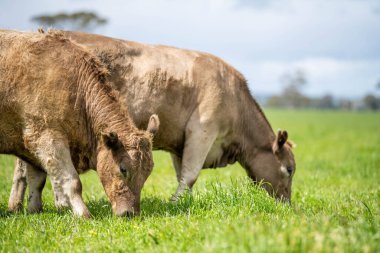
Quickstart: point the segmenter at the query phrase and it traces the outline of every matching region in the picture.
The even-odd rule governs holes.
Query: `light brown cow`
[[[154,138],[154,148],[169,151],[171,154],[179,185],[172,199],[176,200],[183,191],[194,184],[202,168],[211,168],[222,167],[237,161],[244,167],[247,173],[255,182],[264,181],[269,183],[264,185],[269,192],[280,198],[290,200],[292,179],[295,171],[295,163],[290,145],[287,141],[287,131],[278,133],[277,138],[259,106],[250,94],[245,79],[240,73],[220,59],[207,53],[186,50],[165,46],[156,46],[109,38],[104,36],[75,32],[66,32],[66,35],[87,48],[101,59],[107,66],[111,74],[110,79],[122,96],[137,127],[144,128],[147,124],[149,117],[152,113],[157,113],[160,119],[160,129]],[[25,189],[25,169],[21,166],[16,166],[13,187],[9,208],[21,206]]]
[[[144,183],[151,172],[153,165],[151,150],[151,133],[157,129],[157,117],[153,116],[147,132],[138,130],[130,119],[126,109],[120,104],[118,95],[106,81],[106,70],[100,62],[82,47],[70,41],[60,32],[52,31],[46,34],[34,33],[24,33],[12,31],[0,30],[0,153],[13,154],[23,159],[34,167],[30,175],[32,190],[40,191],[44,185],[45,170],[51,178],[57,200],[57,207],[70,205],[75,215],[88,218],[90,214],[81,197],[82,186],[77,171],[81,172],[90,168],[96,168],[102,183],[111,202],[114,213],[123,216],[139,212],[140,193]],[[31,210],[40,210],[41,203],[32,201]]]

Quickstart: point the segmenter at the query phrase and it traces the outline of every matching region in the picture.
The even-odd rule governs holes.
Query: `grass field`
[[[380,114],[366,113],[295,111],[276,111],[268,110],[267,115],[274,129],[280,128],[289,130],[290,138],[298,144],[295,150],[297,169],[293,183],[292,207],[276,202],[264,192],[251,184],[238,164],[217,170],[203,170],[191,196],[187,195],[176,205],[167,201],[176,188],[175,174],[168,154],[155,151],[155,167],[143,190],[141,216],[129,220],[112,216],[111,207],[94,171],[81,176],[84,187],[84,198],[95,218],[89,221],[75,218],[68,212],[58,213],[55,209],[50,184],[44,189],[44,212],[40,214],[11,214],[6,211],[12,178],[14,157],[0,156],[0,252],[57,252],[61,251],[74,252],[90,251],[95,252],[287,252],[380,252]]]

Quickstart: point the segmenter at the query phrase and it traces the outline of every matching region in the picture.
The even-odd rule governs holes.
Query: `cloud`
[[[29,23],[30,17],[38,14],[80,10],[93,10],[110,20],[109,24],[96,32],[110,36],[148,43],[173,45],[179,47],[210,52],[223,58],[245,74],[254,91],[267,92],[278,92],[281,88],[277,78],[284,71],[302,65],[309,73],[310,84],[307,92],[318,94],[331,92],[337,95],[346,94],[352,96],[368,92],[380,76],[378,65],[380,58],[380,16],[376,13],[380,6],[380,2],[376,0],[333,0],[329,1],[313,0],[304,1],[298,0],[272,0],[268,1],[228,0],[200,0],[184,1],[162,0],[110,0],[106,1],[96,0],[85,0],[81,1],[65,0],[52,1],[48,0],[24,1],[17,0],[1,0],[0,5],[0,23],[2,27],[23,30],[36,29],[37,25]]]
[[[278,93],[284,88],[279,79],[285,73],[289,73],[299,69],[304,70],[308,81],[306,86],[304,92],[312,96],[320,96],[326,94],[333,94],[340,97],[349,97],[356,98],[362,96],[367,93],[373,92],[376,84],[379,80],[380,60],[368,61],[362,61],[338,60],[331,58],[311,58],[292,62],[273,61],[253,63],[247,66],[251,71],[244,69],[243,73],[247,74],[247,78],[250,82],[252,92],[257,94],[268,93]]]

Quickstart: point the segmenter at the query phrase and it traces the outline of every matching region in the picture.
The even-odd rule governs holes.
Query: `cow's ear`
[[[279,131],[277,137],[277,141],[279,148],[282,148],[286,142],[288,138],[288,134],[287,131]]]
[[[158,131],[160,123],[158,116],[155,114],[154,114],[150,117],[147,129],[147,131],[153,135]]]
[[[287,141],[288,137],[288,135],[287,131],[284,131],[278,130],[278,132],[275,140],[273,144],[273,151],[276,152],[277,152],[282,149],[282,148]]]
[[[110,133],[103,133],[102,136],[103,141],[107,148],[114,150],[116,150],[119,146],[119,139],[117,134],[113,132],[108,132]]]

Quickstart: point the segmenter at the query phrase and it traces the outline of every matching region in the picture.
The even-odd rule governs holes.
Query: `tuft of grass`
[[[292,206],[277,202],[264,191],[249,181],[240,165],[236,164],[223,169],[203,171],[192,192],[187,194],[177,203],[170,202],[169,198],[176,188],[176,178],[168,153],[154,152],[155,167],[143,190],[141,205],[141,216],[131,219],[115,218],[95,171],[81,175],[84,198],[94,218],[90,220],[84,220],[73,217],[70,211],[57,212],[54,206],[53,195],[49,181],[43,193],[44,213],[30,215],[25,211],[17,214],[7,213],[7,205],[13,174],[14,158],[10,156],[0,156],[0,252],[81,252],[85,251],[124,252],[329,252],[380,252],[380,246],[380,133],[380,115],[372,113],[331,112],[315,111],[289,111],[271,110],[266,112],[274,128],[286,129],[297,145],[295,151],[297,168],[293,184]]]

